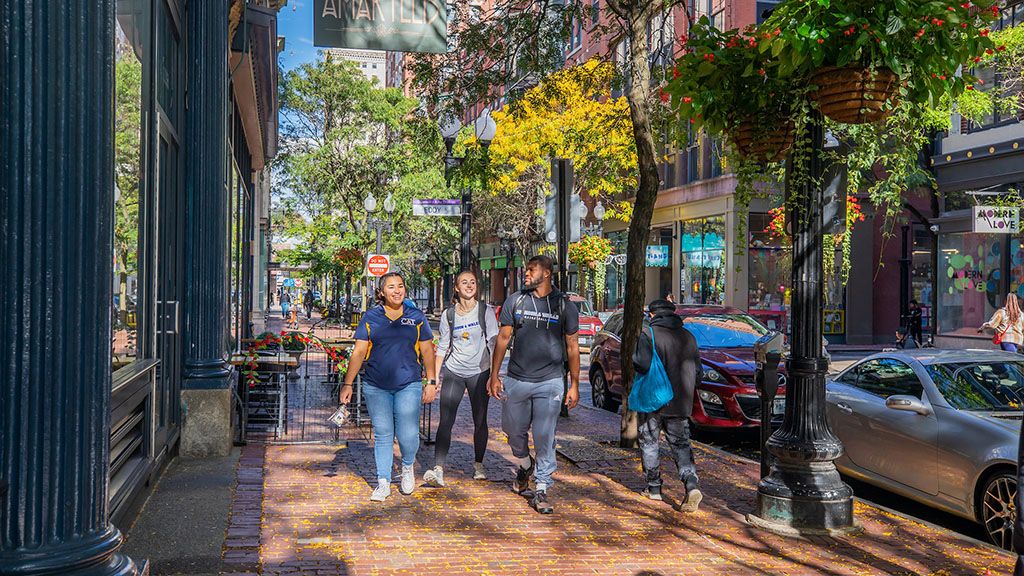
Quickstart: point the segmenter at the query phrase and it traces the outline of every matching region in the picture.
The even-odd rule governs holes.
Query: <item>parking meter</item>
[[[779,387],[778,366],[782,358],[782,352],[784,344],[784,335],[776,331],[770,331],[753,343],[756,366],[755,379],[755,387],[761,402],[760,451],[761,477],[766,477],[769,472],[769,455],[766,450],[766,443],[772,433],[772,419],[774,402]]]

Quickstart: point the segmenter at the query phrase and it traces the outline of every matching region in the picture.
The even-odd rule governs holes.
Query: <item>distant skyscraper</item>
[[[325,51],[325,59],[328,55],[334,60],[347,60],[354,63],[359,70],[369,79],[374,80],[377,87],[382,88],[386,87],[386,74],[385,51],[352,49],[344,48],[330,48]]]

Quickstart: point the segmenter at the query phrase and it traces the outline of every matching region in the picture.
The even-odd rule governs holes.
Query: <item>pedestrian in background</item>
[[[683,325],[682,320],[675,312],[675,304],[665,298],[649,303],[650,327],[640,334],[633,357],[634,369],[639,374],[647,374],[651,369],[655,354],[661,359],[672,387],[672,399],[665,405],[653,412],[647,413],[638,412],[638,427],[642,466],[647,487],[642,494],[653,500],[662,500],[660,460],[660,436],[665,433],[680,479],[685,484],[686,494],[681,508],[688,512],[696,511],[702,499],[702,495],[698,488],[698,478],[690,439],[689,418],[692,412],[695,387],[702,369],[696,339]]]
[[[279,299],[282,311],[282,315],[286,322],[289,318],[289,313],[291,301],[291,297],[288,291],[284,290],[281,294],[280,299]]]
[[[363,314],[354,336],[356,341],[340,395],[341,404],[347,404],[351,400],[355,378],[365,363],[365,372],[362,388],[374,433],[374,454],[378,482],[369,500],[382,503],[390,494],[394,441],[397,436],[401,457],[401,493],[408,495],[415,489],[414,465],[419,446],[420,404],[432,402],[435,395],[433,335],[425,316],[421,311],[404,303],[406,289],[402,274],[390,272],[381,277],[375,294],[377,305]],[[430,379],[423,379],[424,368]]]
[[[490,381],[488,386],[491,396],[502,400],[502,426],[513,455],[519,461],[512,489],[523,496],[527,492],[531,475],[535,478],[535,487],[530,504],[538,513],[551,514],[554,508],[547,499],[547,490],[552,486],[552,474],[556,471],[555,433],[562,402],[571,409],[578,403],[580,359],[578,341],[579,318],[577,308],[568,298],[553,287],[551,281],[554,260],[545,255],[536,255],[528,261],[525,275],[527,283],[521,292],[505,300],[499,316],[501,327],[492,357]],[[515,334],[515,341],[504,382],[498,377],[507,348]],[[564,366],[567,361],[571,382],[567,391],[563,391]],[[536,460],[530,455],[529,435],[532,429]]]
[[[922,331],[923,325],[923,310],[915,299],[911,299],[908,317],[908,324],[909,334],[919,347],[924,343]]]
[[[307,288],[306,292],[303,295],[302,303],[305,309],[307,319],[311,318],[311,314],[313,307],[313,303],[314,297],[313,293],[312,288]]]
[[[456,292],[452,306],[441,314],[436,365],[440,399],[440,419],[435,442],[435,466],[424,474],[424,481],[444,487],[444,468],[451,441],[452,430],[462,398],[468,392],[472,412],[474,431],[474,479],[487,480],[483,464],[488,438],[487,412],[489,400],[487,386],[491,371],[491,354],[499,331],[496,316],[484,302],[478,300],[478,281],[473,271],[463,271],[456,277]]]
[[[999,344],[1002,350],[1020,353],[1024,340],[1024,317],[1021,313],[1019,298],[1012,292],[1007,295],[1004,306],[996,311],[991,318],[978,329],[979,333],[986,329],[994,330],[995,336],[992,342]]]

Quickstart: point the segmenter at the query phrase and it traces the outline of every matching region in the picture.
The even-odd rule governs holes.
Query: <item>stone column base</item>
[[[180,445],[180,456],[193,458],[220,457],[227,456],[233,447],[234,423],[232,416],[233,397],[232,389],[221,389],[181,390],[183,414],[183,422]]]

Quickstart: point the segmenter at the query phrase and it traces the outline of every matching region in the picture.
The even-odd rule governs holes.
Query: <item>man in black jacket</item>
[[[692,410],[695,387],[702,369],[697,344],[693,335],[683,327],[682,319],[675,313],[675,304],[665,299],[658,299],[649,304],[650,326],[640,336],[633,358],[635,372],[647,374],[652,364],[652,328],[654,336],[653,344],[669,378],[673,391],[673,398],[664,406],[652,413],[638,413],[639,442],[642,453],[642,464],[648,486],[642,494],[653,500],[662,500],[660,464],[660,434],[664,431],[670,446],[680,477],[686,488],[686,497],[682,505],[682,511],[695,512],[703,496],[697,488],[698,479],[690,439],[689,420]]]

